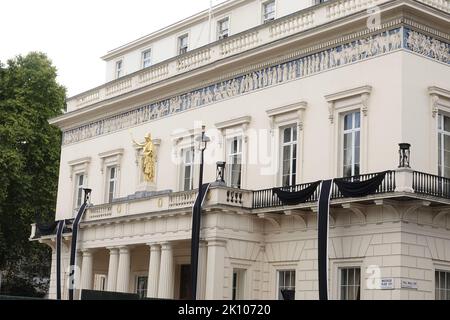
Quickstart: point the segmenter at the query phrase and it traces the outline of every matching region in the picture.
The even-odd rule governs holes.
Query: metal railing
[[[273,192],[273,188],[266,189],[253,191],[253,198],[252,207],[253,209],[260,208],[283,206],[283,203],[279,199],[277,195]],[[315,182],[309,183],[299,184],[292,186],[288,186],[280,188],[281,190],[291,192],[296,192],[305,189]],[[318,186],[316,190],[310,198],[305,202],[312,202],[317,201],[320,191],[320,186]]]
[[[386,174],[382,182],[373,194],[377,194],[390,192],[394,192],[396,186],[395,179],[395,171],[386,171]],[[373,178],[383,172],[378,172],[376,173],[372,173],[353,176],[350,177],[338,178],[334,180],[338,180],[350,182],[365,181]],[[339,190],[337,185],[333,182],[331,197],[331,199],[336,199],[344,197]]]
[[[279,199],[277,195],[273,192],[273,188],[259,190],[253,191],[253,198],[252,207],[253,209],[283,206],[283,204]],[[383,193],[394,192],[396,187],[395,176],[395,171],[386,171],[386,174],[382,182],[373,194],[379,194]],[[382,172],[373,173],[354,176],[350,177],[340,178],[338,179],[351,182],[358,181],[365,181],[375,177]],[[290,192],[294,192],[302,190],[310,186],[313,182],[309,183],[299,184],[292,186],[282,187],[281,190]],[[331,199],[343,198],[343,195],[339,191],[337,185],[333,182],[332,188]],[[320,192],[320,184],[313,194],[305,203],[318,201],[318,199]]]
[[[443,177],[431,174],[415,171],[413,173],[413,178],[412,187],[415,193],[433,196],[440,197],[448,199],[450,198],[450,179]]]

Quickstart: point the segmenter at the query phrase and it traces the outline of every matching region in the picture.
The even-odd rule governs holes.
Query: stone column
[[[108,248],[109,250],[109,265],[108,270],[107,287],[107,291],[109,291],[114,292],[116,289],[117,279],[119,260],[119,249],[117,248]]]
[[[82,251],[82,258],[81,279],[81,289],[92,290],[93,278],[93,258],[92,251],[87,249],[86,249]]]
[[[207,267],[206,284],[206,288],[205,299],[210,300],[223,300],[224,267],[226,240],[218,239],[208,240],[207,247]]]
[[[158,298],[167,299],[173,299],[174,295],[173,296],[174,278],[174,274],[173,257],[172,246],[170,242],[165,242],[161,244],[161,252],[160,275],[158,287]]]
[[[197,289],[197,299],[200,300],[204,300],[205,298],[206,283],[207,265],[207,247],[206,242],[201,240],[199,244],[198,268]]]
[[[159,244],[148,244],[150,248],[149,269],[148,278],[147,285],[148,283],[147,292],[147,297],[152,298],[158,298],[158,285],[160,273],[161,252],[161,248]]]
[[[117,280],[116,291],[119,292],[127,293],[129,289],[130,269],[130,248],[125,246],[119,248],[119,262],[118,267]]]

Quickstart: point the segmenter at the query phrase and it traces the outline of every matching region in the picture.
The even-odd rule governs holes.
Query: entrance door
[[[190,264],[188,265],[180,265],[180,280],[179,295],[179,299],[192,299],[192,295],[191,276],[191,266]]]

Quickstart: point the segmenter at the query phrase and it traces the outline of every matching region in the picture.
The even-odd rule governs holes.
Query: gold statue
[[[136,142],[132,137],[133,142],[138,146],[143,147],[141,161],[143,174],[144,174],[145,181],[154,182],[156,157],[154,147],[150,132],[145,137],[145,143],[140,143]]]

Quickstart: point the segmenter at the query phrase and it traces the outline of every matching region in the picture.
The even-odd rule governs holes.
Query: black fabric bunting
[[[295,205],[306,202],[309,198],[310,199],[313,194],[316,190],[321,181],[318,181],[313,183],[309,186],[299,191],[291,192],[281,190],[281,188],[273,188],[273,193],[277,195],[280,201],[285,205]]]
[[[75,282],[74,284],[75,279],[76,263],[75,258],[76,260],[77,242],[77,237],[79,229],[79,225],[82,219],[83,215],[86,210],[90,196],[91,189],[84,189],[85,192],[84,197],[84,202],[81,206],[73,223],[72,230],[71,248],[70,257],[70,264],[69,281],[69,300],[73,300],[74,296]]]
[[[56,244],[56,284],[57,300],[61,300],[61,253],[62,235],[65,225],[65,220],[61,220],[57,222]]]
[[[355,181],[353,182],[349,181],[345,181],[345,179],[335,179],[334,183],[338,186],[339,190],[344,197],[359,197],[366,196],[375,192],[381,184],[385,178],[386,172],[383,172],[378,174],[374,177],[370,179],[363,181]]]
[[[328,254],[329,222],[329,210],[331,190],[333,180],[323,180],[321,187],[321,191],[319,196],[318,207],[318,269],[319,291],[319,300],[328,300]]]

